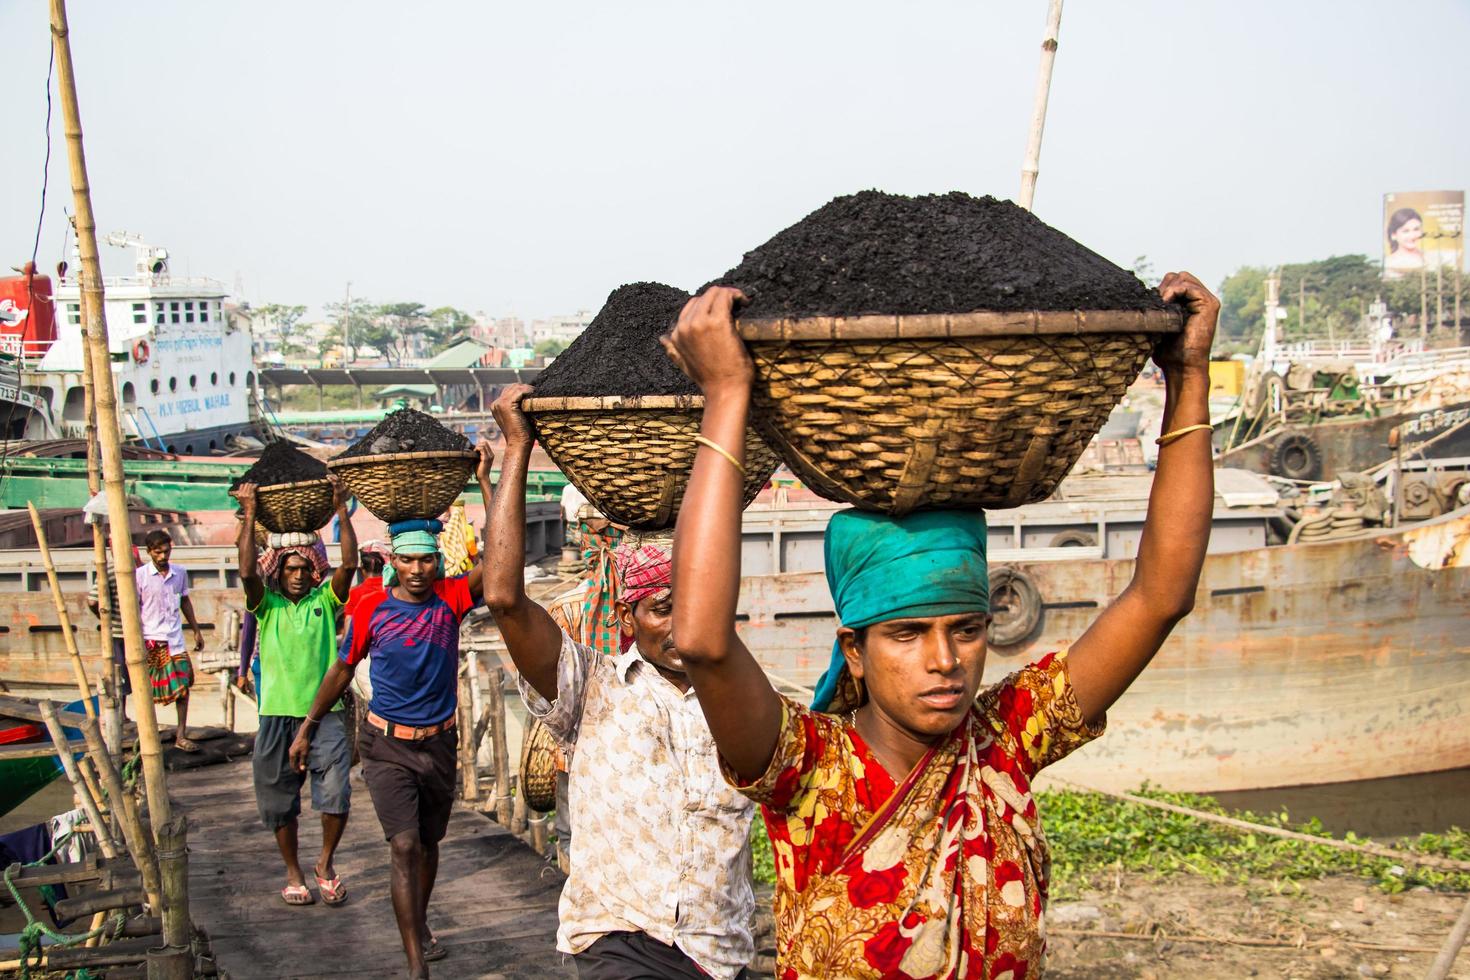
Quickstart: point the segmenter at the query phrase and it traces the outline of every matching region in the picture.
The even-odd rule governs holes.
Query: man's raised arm
[[[557,696],[557,666],[562,644],[562,633],[547,611],[527,596],[524,586],[525,550],[525,497],[528,465],[533,442],[529,423],[520,409],[520,400],[533,390],[524,384],[507,387],[493,405],[493,413],[506,441],[500,479],[487,508],[486,546],[483,560],[483,599],[495,620],[518,671],[542,697],[553,702]]]
[[[238,568],[241,584],[245,594],[247,610],[255,610],[264,596],[265,586],[259,575],[257,561],[257,546],[254,533],[256,506],[256,484],[247,482],[240,485],[235,494],[241,506],[242,523],[237,540]]]
[[[346,505],[347,494],[338,477],[334,474],[328,477],[333,486],[334,506],[338,520],[340,539],[340,562],[332,576],[332,589],[339,602],[346,602],[352,586],[352,581],[359,565],[358,542]]]

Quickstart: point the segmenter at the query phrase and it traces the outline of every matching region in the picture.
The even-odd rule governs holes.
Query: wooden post
[[[76,237],[81,259],[82,300],[87,319],[87,347],[94,373],[98,437],[109,519],[108,523],[124,633],[128,669],[133,692],[134,710],[150,816],[153,825],[160,826],[171,816],[155,710],[146,665],[139,604],[133,570],[128,509],[115,390],[112,379],[102,277],[85,158],[74,67],[71,55],[65,0],[50,0],[50,15],[59,92],[67,144],[74,201]]]
[[[1470,934],[1470,902],[1467,902],[1458,919],[1437,955],[1426,975],[1426,980],[1446,980],[1457,956]]]
[[[152,839],[143,826],[135,802],[123,783],[119,772],[102,738],[100,727],[94,719],[89,719],[81,725],[91,757],[122,826],[124,841],[134,865],[138,868],[150,908],[157,913],[161,908],[161,892],[158,866]]]
[[[190,946],[191,932],[188,903],[187,817],[180,815],[155,826],[158,843],[158,857],[162,898],[163,937],[166,946],[186,949]]]
[[[27,506],[36,535],[39,549],[48,580],[60,626],[64,635],[66,648],[71,661],[75,680],[88,717],[96,717],[96,709],[92,702],[90,688],[59,583],[42,522],[34,502],[28,501]]]
[[[494,712],[493,749],[495,764],[497,794],[495,804],[498,821],[504,826],[511,826],[512,814],[510,768],[506,728],[507,718],[504,690],[505,671],[503,667],[496,667],[489,675],[490,685],[487,709]]]
[[[103,856],[110,859],[118,856],[107,825],[103,819],[91,791],[81,777],[71,752],[67,750],[68,741],[61,725],[56,716],[54,707],[50,701],[41,701],[38,706],[53,743],[58,746],[57,757],[61,762],[66,775],[91,823]]]
[[[1063,0],[1050,0],[1046,33],[1042,42],[1039,74],[1033,109],[1033,114],[1023,170],[1020,194],[1017,203],[1027,210],[1031,210],[1039,171],[1039,160],[1052,74],[1058,43]]]
[[[479,784],[474,741],[475,721],[472,698],[470,693],[471,683],[468,677],[460,677],[459,682],[458,727],[459,731],[459,763],[462,781],[462,798],[467,803],[473,803],[479,800]]]

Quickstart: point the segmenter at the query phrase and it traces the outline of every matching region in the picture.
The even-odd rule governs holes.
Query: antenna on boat
[[[1021,188],[1017,203],[1026,210],[1031,211],[1039,170],[1039,158],[1049,96],[1050,83],[1057,49],[1063,0],[1050,0],[1046,32],[1041,47],[1041,59],[1030,132],[1022,172]]]

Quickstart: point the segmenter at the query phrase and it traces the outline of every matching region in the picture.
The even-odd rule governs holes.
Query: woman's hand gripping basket
[[[1052,494],[1138,374],[1160,336],[1181,330],[1181,316],[1171,310],[895,315],[743,320],[737,326],[754,359],[753,418],[762,435],[810,489],[830,499],[899,516],[922,507],[1006,508],[1041,500]]]
[[[526,397],[521,406],[535,427],[540,443],[570,480],[602,514],[614,522],[640,530],[659,530],[673,526],[692,470],[703,409],[702,395],[666,395],[662,396]],[[781,460],[752,430],[747,436],[744,504],[748,506],[765,485]]]
[[[328,468],[339,477],[350,493],[375,516],[389,524],[407,520],[438,518],[465,489],[475,470],[478,454],[472,449],[393,453],[337,458],[327,462]]]

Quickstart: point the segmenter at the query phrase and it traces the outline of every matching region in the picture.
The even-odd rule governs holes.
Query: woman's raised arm
[[[699,385],[705,396],[700,446],[675,530],[673,566],[673,638],[723,759],[743,781],[753,781],[765,772],[774,751],[782,719],[781,702],[757,662],[734,631],[740,581],[741,527],[745,435],[754,365],[733,326],[734,304],[743,297],[736,289],[712,287],[686,304],[665,346],[671,357]]]
[[[1102,716],[1154,657],[1176,623],[1192,610],[1210,533],[1214,502],[1214,474],[1208,410],[1209,359],[1220,303],[1198,279],[1187,273],[1168,273],[1159,287],[1164,300],[1184,303],[1189,312],[1183,332],[1162,344],[1153,355],[1164,373],[1166,389],[1160,451],[1132,582],[1071,648],[1068,659],[1073,688],[1084,717],[1093,722]]]

